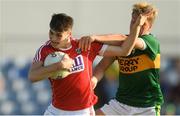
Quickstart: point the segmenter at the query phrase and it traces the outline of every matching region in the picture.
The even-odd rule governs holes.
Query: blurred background
[[[53,13],[66,13],[74,18],[73,36],[78,38],[83,35],[120,33],[129,34],[129,26],[131,15],[131,9],[133,4],[142,0],[0,0],[0,114],[12,114],[21,115],[42,114],[50,103],[51,93],[48,80],[32,84],[31,84],[27,78],[28,71],[33,57],[34,57],[36,51],[48,38],[49,22]],[[161,77],[160,81],[165,100],[165,102],[162,107],[161,114],[165,114],[180,115],[180,0],[146,0],[155,5],[159,10],[159,14],[155,23],[152,32],[159,39],[161,46]],[[95,90],[97,95],[99,96],[99,101],[95,108],[98,108],[109,101],[109,99],[114,97],[118,85],[117,81],[118,73],[117,61],[105,72],[105,77],[98,85]],[[98,63],[101,58],[97,57],[94,63],[94,67]]]

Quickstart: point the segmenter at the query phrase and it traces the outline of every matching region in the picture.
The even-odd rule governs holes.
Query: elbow
[[[133,49],[133,47],[132,47],[129,49],[126,48],[122,49],[122,55],[120,56],[125,56],[125,57],[130,55]]]
[[[128,53],[124,54],[124,56],[128,56],[132,53],[130,52],[126,52]]]
[[[125,56],[125,57],[130,55],[131,52],[129,51],[124,51],[121,55],[121,56]]]

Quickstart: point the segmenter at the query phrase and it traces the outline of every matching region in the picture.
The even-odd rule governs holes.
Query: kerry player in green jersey
[[[145,22],[142,26],[139,34],[139,38],[137,38],[134,50],[130,54],[129,56],[125,57],[104,57],[101,61],[96,67],[94,71],[94,77],[92,78],[92,82],[95,87],[97,81],[101,80],[103,76],[104,71],[115,61],[113,60],[118,60],[119,66],[119,86],[116,95],[115,99],[110,100],[108,104],[106,104],[101,108],[96,111],[96,114],[101,115],[105,114],[106,115],[160,115],[160,107],[163,102],[163,96],[160,87],[159,80],[160,58],[160,46],[155,36],[150,33],[151,28],[157,14],[157,9],[150,4],[145,2],[146,3],[138,3],[133,5],[132,13],[132,17],[130,27],[130,31],[132,28],[132,26],[137,19],[139,15],[145,13],[150,12]],[[108,43],[109,41],[114,44],[112,41],[116,41],[118,43],[117,41],[126,39],[126,35],[103,35],[101,36],[91,36],[89,39],[85,38],[80,46],[86,49],[92,41],[106,42]]]

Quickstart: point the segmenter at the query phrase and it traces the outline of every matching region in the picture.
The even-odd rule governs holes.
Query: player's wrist
[[[135,22],[134,24],[134,28],[137,27],[142,27],[144,25],[140,22]]]
[[[130,34],[135,33],[133,32],[137,32],[135,31],[141,29],[142,25],[138,24],[134,24],[130,31]]]
[[[140,28],[144,25],[142,24],[135,24],[134,27],[140,27]]]
[[[56,71],[58,71],[62,69],[63,69],[64,66],[63,65],[62,61],[57,63],[56,64]]]
[[[93,35],[89,37],[91,37],[91,40],[92,42],[97,41],[97,36]]]
[[[136,26],[138,27],[142,27],[144,25],[140,24],[138,25]]]

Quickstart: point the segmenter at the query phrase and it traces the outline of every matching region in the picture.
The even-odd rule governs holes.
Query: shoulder
[[[102,46],[104,44],[99,42],[94,41],[93,43],[92,41],[92,46]]]
[[[36,62],[40,60],[46,56],[47,53],[48,55],[48,51],[51,51],[52,47],[50,45],[50,41],[48,41],[46,42],[39,47],[36,51],[34,59],[35,62],[36,60]]]
[[[46,42],[39,47],[37,51],[38,52],[45,51],[43,50],[51,49],[50,41],[48,41]]]
[[[147,46],[145,51],[146,51],[147,54],[152,57],[153,60],[156,56],[156,55],[160,53],[160,46],[159,42],[155,36],[151,34],[148,35],[144,35],[139,38],[142,38],[143,39]]]
[[[75,44],[75,47],[78,43],[78,38],[71,37],[70,40],[71,40],[71,44],[74,46]]]
[[[157,39],[154,35],[150,34],[148,35],[144,35],[139,37],[143,39],[141,40],[144,40],[145,44],[146,42],[147,47],[150,47],[150,49],[158,49],[160,45],[159,41]]]
[[[141,38],[146,42],[153,44],[159,44],[159,42],[156,37],[152,34],[148,34],[150,35],[144,35],[139,37]]]

